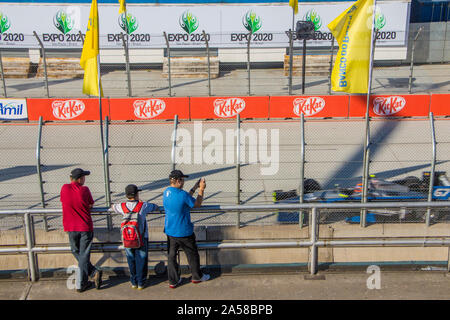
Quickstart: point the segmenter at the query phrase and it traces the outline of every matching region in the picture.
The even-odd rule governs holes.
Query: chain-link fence
[[[171,96],[217,96],[331,94],[329,78],[338,47],[334,39],[320,40],[321,45],[302,41],[294,40],[291,48],[289,35],[273,34],[274,39],[286,39],[272,44],[270,48],[261,48],[261,34],[243,37],[235,47],[223,47],[224,43],[203,41],[202,45],[195,48],[171,48],[168,40],[166,48],[154,47],[142,48],[130,47],[128,37],[118,37],[123,50],[114,46],[101,49],[101,78],[104,95],[108,97]],[[448,22],[411,24],[408,35],[403,31],[379,31],[375,45],[375,59],[372,93],[415,93],[444,92],[448,77],[447,72],[439,66],[433,67],[428,63],[448,63],[450,59],[449,53],[450,37]],[[36,43],[41,47],[26,49],[0,48],[2,67],[2,97],[82,97],[83,70],[79,64],[81,53],[81,42],[73,49],[58,49],[46,48],[41,35],[35,34]],[[407,47],[388,47],[383,43],[394,36],[398,39],[408,38]],[[165,43],[164,35],[152,35],[156,43]],[[232,34],[211,35],[212,38],[229,38]],[[316,39],[322,37],[321,32],[316,32]]]
[[[92,171],[86,181],[99,208],[125,200],[124,187],[132,182],[142,188],[141,199],[162,205],[162,192],[168,185],[168,175],[174,167],[189,175],[184,188],[188,191],[200,177],[205,177],[207,184],[204,204],[266,204],[276,202],[331,202],[346,201],[359,202],[363,200],[365,122],[365,120],[302,119],[297,120],[267,121],[244,120],[204,121],[159,122],[155,121],[103,123],[107,158],[103,156],[99,123],[76,124],[4,125],[0,133],[1,149],[12,156],[2,158],[0,193],[0,206],[6,209],[45,208],[60,208],[59,194],[61,186],[69,181],[70,171],[77,167]],[[440,187],[440,196],[450,191],[448,181],[450,145],[448,119],[417,118],[413,119],[372,119],[369,123],[368,190],[367,201],[428,201],[431,172],[435,171],[434,187]],[[197,215],[192,218],[197,225],[235,225],[299,223],[301,227],[309,222],[300,218],[298,213],[273,212],[263,215],[228,212]],[[381,210],[366,213],[368,223],[389,222],[425,222],[428,212],[422,208],[420,212]],[[321,224],[342,221],[359,224],[360,213],[342,211],[342,215],[328,214],[325,209],[320,216]],[[50,216],[42,220],[42,228],[61,228],[60,218]],[[109,221],[103,216],[95,225],[111,228],[120,224],[119,220]],[[447,222],[449,217],[445,212],[435,214],[431,211],[431,218],[438,222]],[[2,219],[2,228],[14,227],[22,222],[9,219]],[[163,215],[152,215],[149,219],[156,225],[163,225]],[[431,201],[439,200],[433,192]]]

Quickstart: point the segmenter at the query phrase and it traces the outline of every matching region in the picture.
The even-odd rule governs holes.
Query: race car
[[[402,201],[427,201],[430,179],[430,172],[422,172],[422,179],[412,176],[407,177],[399,180],[389,181],[383,179],[379,179],[374,175],[370,176],[368,186],[367,201],[374,201],[393,202]],[[361,202],[362,196],[362,184],[360,183],[350,188],[342,188],[338,186],[334,189],[322,190],[319,183],[313,179],[304,179],[304,193],[303,202],[325,202],[325,203],[342,201]],[[426,209],[375,210],[371,209],[366,216],[367,222],[377,222],[377,216],[397,216],[401,221],[407,217],[410,218],[412,213],[414,218],[425,219]],[[444,171],[435,172],[432,196],[433,201],[445,200],[449,200],[450,196],[450,183]],[[275,190],[273,193],[273,201],[276,203],[299,203],[299,196],[296,190],[285,191]],[[278,220],[282,222],[298,221],[298,213],[279,213]],[[351,215],[351,217],[346,217],[346,222],[355,222],[359,223],[359,210],[352,212],[344,212]],[[432,210],[431,219],[437,220],[449,213],[444,210]],[[322,220],[327,216],[326,209],[322,211],[326,214],[321,214]]]

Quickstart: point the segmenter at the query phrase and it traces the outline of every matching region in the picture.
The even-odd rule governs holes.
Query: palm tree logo
[[[199,23],[197,17],[196,17],[191,13],[189,11],[185,11],[180,17],[179,19],[179,23],[183,30],[185,30],[189,35],[193,32],[198,29]]]
[[[61,10],[55,14],[53,21],[56,28],[64,34],[66,34],[70,31],[71,31],[74,26],[74,20],[65,11]]]
[[[257,32],[262,26],[262,22],[260,17],[256,15],[253,11],[248,11],[244,16],[242,20],[244,27],[249,31],[253,33]]]

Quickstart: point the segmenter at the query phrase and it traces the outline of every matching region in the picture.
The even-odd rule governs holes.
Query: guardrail
[[[413,236],[408,239],[348,240],[320,240],[318,234],[318,213],[324,209],[362,209],[403,208],[446,209],[450,209],[450,201],[442,201],[440,202],[401,202],[351,203],[326,203],[251,205],[222,205],[206,206],[193,210],[192,213],[216,213],[221,211],[236,212],[259,212],[283,210],[290,211],[309,210],[310,217],[309,221],[310,235],[309,240],[301,241],[272,241],[248,243],[249,242],[231,243],[209,242],[200,242],[198,246],[200,250],[219,249],[234,249],[279,248],[308,247],[310,252],[309,257],[309,272],[313,275],[317,273],[318,267],[318,247],[347,247],[382,246],[437,247],[441,246],[450,247],[450,237],[444,237],[414,238]],[[32,215],[41,215],[62,213],[62,209],[26,209],[22,210],[0,210],[0,215],[12,214],[24,216],[24,223],[26,239],[26,244],[22,246],[14,245],[0,246],[0,254],[28,254],[28,271],[29,279],[34,282],[38,280],[38,273],[37,254],[46,252],[59,253],[70,253],[70,247],[35,246],[33,237],[34,233],[34,226],[31,219]],[[95,244],[94,242],[92,252],[116,252],[122,250],[123,246],[111,243]],[[106,215],[114,214],[110,208],[92,208],[93,215]],[[166,244],[151,242],[148,249],[152,251],[166,249]],[[450,273],[450,256],[447,269]],[[159,212],[164,213],[164,209]]]

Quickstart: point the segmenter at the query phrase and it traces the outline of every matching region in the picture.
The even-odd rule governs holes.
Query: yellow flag
[[[289,7],[290,5],[293,9],[295,14],[299,13],[298,12],[298,0],[289,0]]]
[[[98,15],[97,0],[92,0],[90,14],[84,43],[80,60],[80,66],[84,69],[83,92],[88,95],[103,97],[103,90],[99,81],[98,66],[99,44],[99,36]],[[99,85],[100,87],[101,95],[99,95]]]
[[[119,10],[119,14],[121,14],[125,12],[126,10],[126,4],[125,0],[119,0],[120,5]]]
[[[331,78],[332,90],[351,93],[368,93],[368,84],[370,64],[371,42],[372,27],[374,4],[374,0],[359,0],[343,12],[328,25],[329,29],[338,42],[339,49],[332,72]]]

